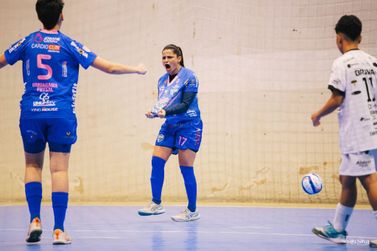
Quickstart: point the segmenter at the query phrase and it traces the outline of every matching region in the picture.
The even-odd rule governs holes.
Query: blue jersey
[[[23,65],[23,70],[24,92],[20,103],[21,111],[21,118],[66,118],[75,117],[75,100],[78,80],[79,64],[86,69],[91,65],[97,56],[84,46],[59,32],[53,32],[42,30],[33,33],[15,43],[4,53],[7,62],[11,65],[22,59]]]
[[[169,74],[167,73],[160,78],[158,82],[158,101],[152,110],[152,113],[157,114],[157,112],[165,107],[171,106],[181,102],[182,98],[182,94],[185,92],[193,92],[197,93],[198,89],[199,83],[194,73],[190,70],[184,67],[182,67],[176,77],[169,83]],[[198,104],[198,100],[197,96],[196,96],[189,107],[187,111],[184,113],[170,115],[166,117],[166,123],[173,124],[185,121],[196,119],[200,119],[200,112]]]

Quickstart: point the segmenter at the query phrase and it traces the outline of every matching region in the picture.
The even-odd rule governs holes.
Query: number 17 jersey
[[[41,30],[33,33],[13,44],[4,54],[7,62],[12,65],[21,59],[22,63],[24,88],[24,93],[20,102],[21,112],[21,118],[25,119],[32,118],[70,118],[75,117],[75,102],[80,64],[85,70],[91,65],[96,57],[90,50],[78,42],[71,39],[58,31],[53,32],[45,30]]]
[[[377,59],[360,50],[350,50],[334,61],[328,89],[336,89],[344,94],[344,99],[339,108],[338,119],[339,125],[340,149],[343,154],[359,152],[375,149],[377,148],[377,73]]]

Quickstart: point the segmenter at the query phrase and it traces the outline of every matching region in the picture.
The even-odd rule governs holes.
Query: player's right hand
[[[146,117],[151,119],[155,117],[155,115],[150,111],[146,112],[145,115]]]
[[[320,116],[317,115],[317,113],[313,113],[311,116],[312,123],[314,127],[316,127],[320,125]]]

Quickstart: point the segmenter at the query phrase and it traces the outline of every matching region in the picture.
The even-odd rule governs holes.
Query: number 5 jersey
[[[22,59],[24,91],[20,104],[21,110],[21,118],[66,118],[75,117],[75,101],[79,70],[79,65],[86,69],[91,65],[96,57],[90,50],[78,42],[57,31],[40,30],[18,41],[14,44],[4,53],[7,63],[11,65]]]

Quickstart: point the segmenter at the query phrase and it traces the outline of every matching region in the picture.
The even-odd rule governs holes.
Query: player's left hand
[[[165,118],[166,114],[166,111],[163,109],[162,109],[157,113],[159,114],[157,114],[159,118]]]
[[[147,69],[146,68],[143,64],[139,64],[137,67],[137,73],[143,75],[145,75],[147,73]]]

